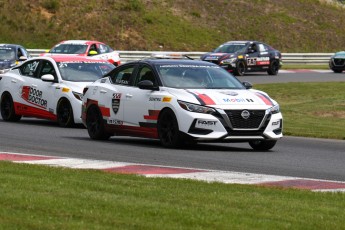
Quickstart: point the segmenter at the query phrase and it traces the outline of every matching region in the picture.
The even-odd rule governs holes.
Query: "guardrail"
[[[308,65],[319,64],[328,64],[330,57],[335,53],[282,53],[282,59],[284,65],[295,64],[304,64]],[[201,55],[206,52],[182,52],[150,51],[118,51],[120,54],[122,63],[130,61],[142,59],[150,57],[153,53],[157,54],[161,53],[183,54],[188,56],[194,59],[199,59]],[[46,49],[28,49],[29,53],[33,56],[37,56],[41,53],[45,53]]]

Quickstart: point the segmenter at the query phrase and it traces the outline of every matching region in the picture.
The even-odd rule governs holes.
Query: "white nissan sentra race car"
[[[77,123],[81,123],[81,109],[83,88],[87,85],[100,78],[105,74],[111,71],[115,66],[104,60],[98,60],[85,57],[53,56],[55,57],[43,57],[33,58],[14,68],[4,74],[0,75],[0,107],[3,120],[8,121],[16,121],[20,120],[22,116],[33,117],[57,121],[60,126],[67,127]]]
[[[187,142],[248,142],[254,150],[270,150],[282,136],[282,117],[278,103],[269,97],[266,93],[251,89],[250,83],[242,83],[232,75],[222,68],[214,64],[202,61],[186,60],[148,59],[122,65],[113,70],[102,79],[96,81],[84,89],[82,108],[82,120],[88,131],[89,135],[92,139],[107,139],[114,135],[124,135],[159,139],[162,145],[166,147],[179,147]]]

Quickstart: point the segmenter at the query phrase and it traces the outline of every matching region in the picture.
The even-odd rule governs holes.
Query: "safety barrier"
[[[330,57],[335,53],[282,53],[282,60],[285,65],[294,64],[317,65],[328,64]],[[175,54],[186,55],[194,59],[199,59],[201,55],[206,52],[177,52],[169,51],[171,52],[163,51],[119,51],[121,58],[123,64],[129,61],[138,60],[150,57],[154,54]],[[33,56],[38,56],[46,51],[45,49],[28,49],[29,53]]]

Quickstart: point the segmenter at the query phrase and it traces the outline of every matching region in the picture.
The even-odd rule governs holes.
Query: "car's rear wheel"
[[[236,63],[236,69],[234,70],[234,74],[238,76],[243,76],[245,73],[246,67],[244,62],[242,61],[240,61]]]
[[[250,141],[249,144],[254,150],[259,150],[264,151],[272,149],[275,145],[277,141],[273,140],[259,140],[255,141]]]
[[[278,61],[272,61],[270,64],[269,69],[267,71],[268,74],[271,75],[277,75],[279,71],[279,65]]]
[[[1,115],[4,121],[18,121],[22,118],[21,117],[20,115],[16,115],[15,112],[14,105],[12,97],[9,93],[6,93],[2,95],[1,100]]]
[[[178,123],[175,115],[173,111],[169,109],[164,109],[166,110],[163,110],[159,117],[157,125],[159,139],[160,139],[161,144],[165,147],[169,148],[180,147],[184,145],[184,141],[178,127]]]
[[[57,121],[60,127],[70,127],[74,125],[73,110],[71,105],[69,101],[65,99],[63,99],[59,101],[57,108]]]
[[[103,118],[101,112],[97,106],[92,106],[87,110],[86,119],[86,125],[88,132],[89,135],[91,139],[100,140],[106,140],[110,138],[111,134],[105,131],[105,126]]]

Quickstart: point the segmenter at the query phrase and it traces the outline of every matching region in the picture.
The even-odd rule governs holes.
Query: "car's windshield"
[[[86,53],[87,47],[88,47],[87,45],[79,44],[59,44],[53,48],[48,52],[50,53],[67,54],[81,54]]]
[[[15,49],[11,48],[2,48],[1,46],[0,51],[0,60],[2,61],[6,61],[15,60]]]
[[[157,65],[156,68],[159,73],[162,80],[164,86],[174,88],[178,88],[187,89],[196,88],[219,89],[244,89],[244,87],[239,80],[222,68],[218,66],[200,65],[168,64],[163,65]]]
[[[224,44],[215,49],[214,52],[223,53],[231,53],[240,52],[244,52],[246,48],[246,44],[244,43],[230,43],[228,44]]]
[[[103,62],[95,62],[89,61],[87,62],[57,62],[57,64],[59,68],[62,79],[64,80],[76,82],[92,82],[102,77],[113,69],[115,68],[115,66],[109,63]]]

